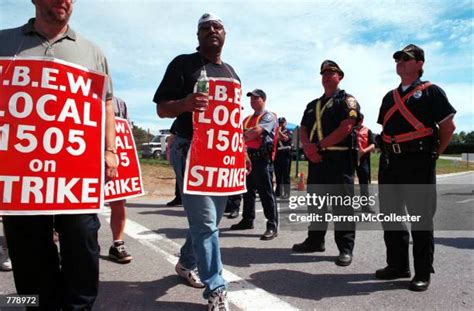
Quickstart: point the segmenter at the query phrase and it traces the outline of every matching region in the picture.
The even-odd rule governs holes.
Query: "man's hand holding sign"
[[[185,103],[191,102],[193,106],[193,126],[194,130],[192,144],[187,160],[184,187],[185,193],[198,194],[229,195],[245,192],[246,163],[241,119],[241,109],[240,105],[241,95],[240,83],[236,80],[225,78],[214,79],[209,80],[209,94],[201,93],[194,93],[185,98]]]
[[[115,178],[108,180],[105,185],[105,202],[129,198],[143,195],[144,191],[142,184],[141,172],[139,164],[137,152],[132,133],[132,130],[127,120],[123,118],[116,117],[115,120],[117,156],[119,164],[118,168],[118,172]]]

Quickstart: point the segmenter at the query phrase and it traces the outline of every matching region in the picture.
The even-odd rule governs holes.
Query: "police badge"
[[[346,102],[349,108],[352,109],[356,109],[357,105],[356,99],[353,97],[348,96],[347,98],[346,96]]]
[[[422,95],[422,91],[418,90],[413,94],[413,96],[415,99],[419,99]]]

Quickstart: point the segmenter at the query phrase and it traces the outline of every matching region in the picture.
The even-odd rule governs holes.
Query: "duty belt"
[[[394,142],[392,143],[383,142],[383,151],[394,154],[411,153],[430,153],[435,151],[435,144],[431,138],[429,139],[415,140],[399,143]]]

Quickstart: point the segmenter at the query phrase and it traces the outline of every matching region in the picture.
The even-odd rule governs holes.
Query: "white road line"
[[[286,302],[258,287],[246,281],[239,276],[225,269],[223,271],[224,278],[229,282],[232,282],[228,296],[231,303],[244,310],[284,310],[286,311],[299,310]],[[174,266],[177,262],[178,258],[158,246],[161,244],[166,243],[177,251],[179,251],[180,245],[173,241],[127,218],[125,229],[125,233],[143,245],[162,255],[166,260]],[[110,209],[103,213],[109,223],[110,221]]]
[[[466,203],[474,201],[474,198],[470,198],[472,199],[461,200],[463,201],[458,201],[455,203]]]

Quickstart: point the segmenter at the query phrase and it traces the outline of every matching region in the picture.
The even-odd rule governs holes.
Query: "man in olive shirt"
[[[7,216],[3,218],[10,255],[14,270],[14,277],[17,293],[21,295],[39,295],[39,309],[44,310],[90,310],[97,296],[99,273],[99,249],[97,235],[100,224],[97,214],[82,214],[78,215]],[[50,57],[66,61],[108,74],[106,59],[98,47],[79,35],[69,27],[68,22],[73,10],[73,0],[54,1],[46,0],[31,0],[35,6],[36,16],[20,27],[0,31],[0,57]],[[107,89],[105,148],[106,176],[115,177],[117,164],[115,148],[115,121],[112,100],[112,86],[109,78]],[[59,233],[61,256],[59,261],[57,248],[53,241],[53,229]]]

